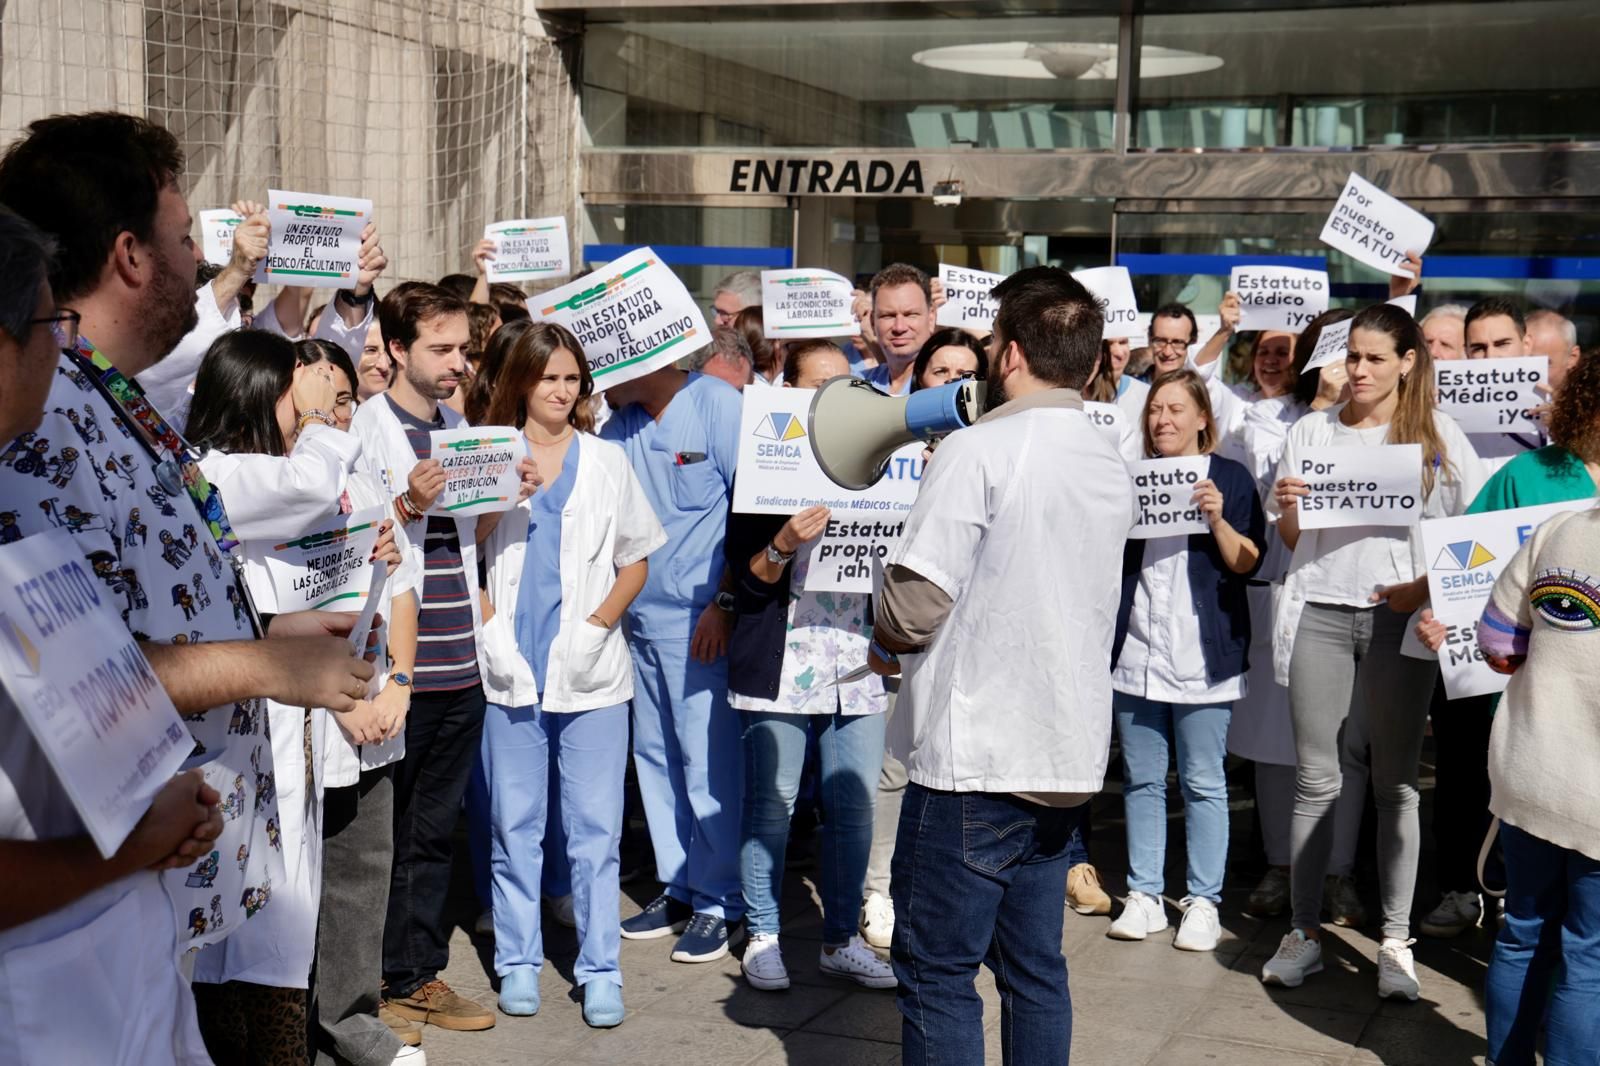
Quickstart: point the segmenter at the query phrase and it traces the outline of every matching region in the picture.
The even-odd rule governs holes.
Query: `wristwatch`
[[[402,687],[410,687],[412,684],[412,679],[409,674],[402,672],[396,672],[391,674],[389,679],[395,684]]]
[[[375,299],[375,290],[370,288],[365,296],[356,296],[352,289],[339,289],[335,295],[353,308],[364,308],[370,305]]]
[[[735,612],[735,598],[731,592],[725,590],[717,592],[712,602],[714,606],[723,612],[731,614]]]
[[[795,552],[784,552],[776,547],[775,541],[770,541],[765,550],[765,556],[768,562],[780,566],[786,564],[793,559]]]

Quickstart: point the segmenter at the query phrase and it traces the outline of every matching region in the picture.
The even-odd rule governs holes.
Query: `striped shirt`
[[[465,573],[456,523],[451,517],[428,515],[423,542],[425,569],[418,624],[418,641],[413,688],[419,692],[457,690],[479,684],[480,678],[476,653],[471,600],[473,586]],[[420,420],[402,408],[385,394],[419,461],[431,457],[431,430],[444,428],[443,417],[436,412],[432,422]]]

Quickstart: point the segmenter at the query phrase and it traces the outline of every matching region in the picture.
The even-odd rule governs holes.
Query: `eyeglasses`
[[[1186,350],[1189,346],[1188,342],[1180,339],[1173,339],[1151,338],[1149,342],[1149,347],[1154,350]]]
[[[75,347],[78,339],[81,314],[75,310],[63,309],[52,315],[27,320],[29,325],[49,324],[54,338],[58,346],[62,349]]]

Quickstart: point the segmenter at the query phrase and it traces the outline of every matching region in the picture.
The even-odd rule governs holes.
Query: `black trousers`
[[[1442,683],[1435,686],[1430,711],[1436,754],[1436,781],[1432,825],[1436,854],[1436,879],[1439,892],[1478,892],[1477,859],[1492,816],[1489,812],[1490,788],[1487,764],[1493,710],[1498,699],[1493,695],[1446,700]]]

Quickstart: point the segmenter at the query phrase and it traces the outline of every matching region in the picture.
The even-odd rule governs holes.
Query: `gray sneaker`
[[[1349,876],[1327,875],[1324,893],[1330,920],[1334,925],[1350,928],[1358,928],[1366,925],[1367,915],[1353,879]]]

